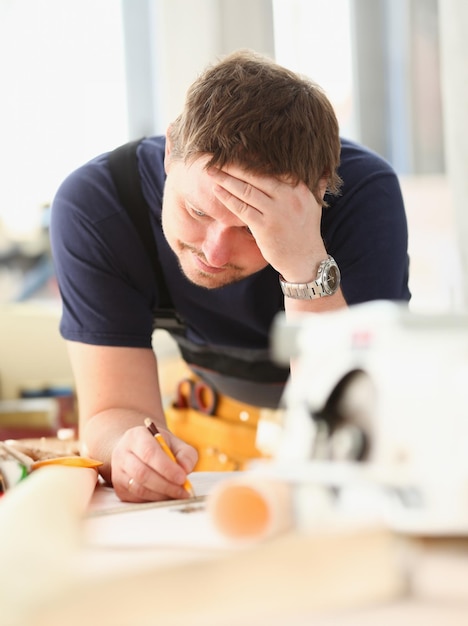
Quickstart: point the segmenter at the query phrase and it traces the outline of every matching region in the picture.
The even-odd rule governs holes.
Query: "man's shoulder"
[[[391,174],[395,173],[392,166],[384,157],[373,150],[355,141],[341,137],[341,150],[339,171],[354,171],[357,173],[364,173],[373,171]]]
[[[78,214],[91,221],[99,221],[108,217],[109,212],[115,212],[117,199],[114,191],[109,169],[107,165],[107,153],[103,153],[81,165],[67,175],[58,188],[53,201],[53,209],[56,213],[59,209]]]
[[[377,192],[381,194],[384,188],[387,194],[397,200],[400,196],[398,177],[391,164],[382,156],[368,147],[348,139],[341,139],[341,158],[338,173],[343,182],[339,196],[327,198],[330,205],[339,204],[340,206],[359,191],[361,203],[367,197],[373,198]]]
[[[165,147],[166,139],[164,135],[155,135],[151,136],[141,137],[141,145],[147,150],[153,153],[164,156]]]
[[[92,221],[101,221],[122,210],[112,178],[108,164],[110,150],[94,157],[72,171],[61,183],[55,195],[54,202],[56,206],[66,204],[69,210],[73,210],[80,213]],[[162,196],[162,189],[164,182],[164,154],[165,138],[160,136],[155,136],[141,139],[137,154],[143,184],[151,184],[154,193]]]

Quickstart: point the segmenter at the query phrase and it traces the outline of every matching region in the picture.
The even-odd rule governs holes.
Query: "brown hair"
[[[172,146],[171,157],[188,161],[204,154],[212,154],[211,161],[206,165],[220,167],[233,162],[247,170],[271,176],[285,176],[295,184],[303,180],[320,203],[324,204],[319,194],[319,180],[326,178],[328,192],[334,194],[339,192],[341,181],[336,171],[340,160],[340,144],[338,123],[332,106],[321,88],[312,81],[278,65],[266,57],[251,51],[238,51],[206,69],[188,90],[184,110],[171,126],[169,132]]]

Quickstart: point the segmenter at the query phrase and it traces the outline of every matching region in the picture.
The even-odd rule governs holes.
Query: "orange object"
[[[223,533],[231,537],[246,537],[262,535],[270,520],[271,513],[265,499],[254,489],[245,485],[237,485],[219,496],[216,501],[216,506],[212,512],[215,517],[218,527],[222,529]]]
[[[293,526],[293,508],[291,487],[285,483],[242,474],[238,477],[225,481],[221,481],[209,496],[207,506],[209,515],[216,529],[227,538],[234,540],[262,540],[287,531]]]
[[[41,467],[52,465],[62,465],[79,467],[92,468],[96,468],[103,465],[103,462],[93,459],[85,457],[77,456],[66,456],[62,457],[58,457],[39,460],[33,462],[31,466],[31,470],[35,470]]]

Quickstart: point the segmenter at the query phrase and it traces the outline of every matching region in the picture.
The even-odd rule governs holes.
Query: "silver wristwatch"
[[[327,258],[320,263],[316,277],[312,282],[306,283],[294,283],[286,282],[281,275],[279,278],[281,287],[284,295],[290,298],[305,300],[314,299],[332,295],[337,291],[340,285],[341,278],[340,271],[336,262],[329,254]]]

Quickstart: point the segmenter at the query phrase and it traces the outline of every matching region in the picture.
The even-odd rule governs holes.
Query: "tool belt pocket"
[[[178,384],[177,400],[165,409],[166,420],[169,429],[172,433],[197,449],[199,456],[195,471],[225,471],[244,470],[249,461],[263,456],[256,445],[257,429],[262,409],[241,403],[228,397],[217,394],[203,383],[198,386],[196,381],[185,379]]]

